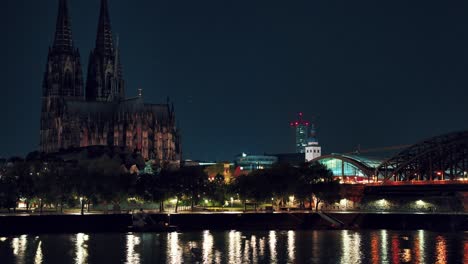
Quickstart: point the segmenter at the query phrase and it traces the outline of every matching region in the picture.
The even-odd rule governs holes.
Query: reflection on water
[[[251,243],[250,247],[252,248],[252,258],[253,262],[258,262],[257,243],[257,239],[255,235],[252,235],[251,239]]]
[[[167,238],[168,242],[167,245],[167,251],[168,263],[172,263],[174,264],[178,263],[182,263],[182,249],[180,248],[178,236],[180,235],[176,232],[170,232],[172,233],[168,233]]]
[[[43,261],[42,246],[42,241],[39,241],[35,256],[34,261],[35,264],[41,264]]]
[[[276,236],[276,231],[270,231],[269,234],[269,241],[270,259],[270,263],[276,263],[277,261],[276,244],[277,243]]]
[[[229,251],[228,250],[229,258],[229,262],[232,263],[240,263],[241,261],[241,236],[240,232],[232,230],[229,233],[229,245],[228,243]]]
[[[447,263],[447,246],[445,238],[442,236],[440,235],[436,237],[436,264],[443,264]]]
[[[378,264],[379,262],[380,257],[379,246],[379,238],[377,233],[376,232],[372,232],[371,235],[371,260],[372,264]]]
[[[1,238],[0,243],[0,263],[32,263],[36,264],[49,263],[55,264],[82,263],[120,263],[136,264],[145,263],[344,263],[348,264],[361,263],[468,263],[468,233],[436,233],[422,230],[414,231],[353,231],[349,230],[337,231],[232,231],[208,231],[159,234],[150,233],[102,234],[46,235],[38,237],[24,235]],[[102,251],[104,245],[106,250]]]
[[[415,236],[414,243],[414,252],[415,258],[418,263],[425,263],[425,231],[423,230],[419,230],[417,236]]]
[[[23,264],[21,263],[25,263],[25,254],[27,247],[27,240],[28,236],[26,235],[20,235],[22,236],[13,238],[12,243],[13,253],[16,257],[16,263]]]
[[[381,230],[380,234],[381,246],[381,250],[382,262],[387,262],[388,260],[388,253],[387,255],[388,249],[388,243],[387,230]]]
[[[463,250],[464,254],[463,255],[463,263],[468,263],[468,241],[464,241]]]
[[[76,243],[75,248],[76,248],[76,252],[75,263],[78,264],[82,264],[87,263],[88,253],[87,241],[89,240],[89,236],[87,234],[79,233],[78,232],[75,239]]]
[[[288,262],[294,262],[295,256],[295,232],[290,230],[289,232],[288,230],[288,245],[287,249],[288,255]]]
[[[202,244],[203,250],[203,261],[207,263],[212,263],[213,261],[213,237],[208,230],[205,230],[203,233],[203,246]]]
[[[136,251],[136,247],[141,243],[140,237],[136,236],[131,233],[130,232],[127,236],[126,251],[127,249],[126,260],[126,264],[139,264],[140,262],[140,254]]]
[[[342,250],[341,263],[347,263],[351,264],[356,263],[361,263],[362,259],[360,250],[361,246],[361,240],[360,235],[358,232],[354,232],[346,230],[341,231],[342,246]]]

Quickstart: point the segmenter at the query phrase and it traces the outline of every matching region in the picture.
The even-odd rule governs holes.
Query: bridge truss
[[[434,137],[409,147],[384,162],[376,168],[375,175],[379,175],[384,178],[384,182],[389,180],[398,181],[427,180],[454,180],[468,177],[467,173],[468,165],[468,130],[461,132],[456,132]]]

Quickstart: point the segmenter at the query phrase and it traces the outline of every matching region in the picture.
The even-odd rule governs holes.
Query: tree
[[[175,211],[177,212],[179,202],[185,194],[190,199],[191,205],[191,209],[193,212],[195,204],[199,202],[199,197],[203,194],[206,189],[206,185],[208,177],[204,170],[200,167],[183,167],[173,173],[172,174],[171,183],[171,188],[176,197],[176,204]]]
[[[11,174],[7,174],[6,168],[5,170],[0,171],[0,208],[4,208],[8,209],[9,212],[11,208],[16,209],[16,205],[19,195],[17,187],[16,180]]]
[[[322,164],[318,162],[311,163],[305,163],[301,165],[299,169],[300,175],[299,183],[297,192],[301,198],[309,197],[309,209],[312,210],[312,200],[315,199],[315,210],[318,211],[319,204],[324,201],[333,202],[338,199],[338,201],[340,196],[339,191],[339,183],[335,180],[334,180],[332,171]]]
[[[226,182],[225,184],[224,176],[220,174],[217,174],[214,178],[213,180],[207,182],[206,190],[205,191],[207,196],[218,204],[222,206],[227,199],[228,191],[228,189]]]

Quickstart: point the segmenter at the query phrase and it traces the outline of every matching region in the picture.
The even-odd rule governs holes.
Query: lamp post
[[[81,209],[81,215],[84,215],[84,201],[83,197],[80,197]]]

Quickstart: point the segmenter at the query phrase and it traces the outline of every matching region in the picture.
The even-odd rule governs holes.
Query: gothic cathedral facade
[[[139,153],[147,160],[153,160],[159,164],[168,163],[179,163],[181,158],[180,136],[175,123],[174,107],[169,102],[162,104],[149,104],[144,102],[141,92],[134,98],[125,98],[125,87],[118,45],[114,45],[108,8],[107,0],[101,0],[101,5],[95,49],[90,54],[86,81],[85,85],[79,51],[74,45],[72,35],[71,22],[68,11],[67,0],[59,0],[59,6],[54,41],[49,50],[42,88],[42,107],[40,125],[40,152],[51,153],[69,149],[100,145],[98,146],[121,147]]]

